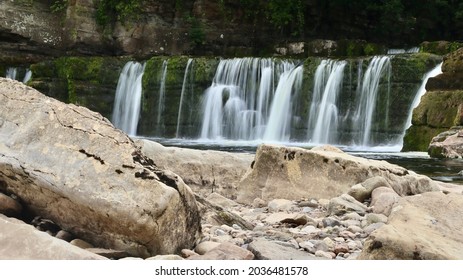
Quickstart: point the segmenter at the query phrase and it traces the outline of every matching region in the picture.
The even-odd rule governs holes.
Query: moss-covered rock
[[[426,41],[420,44],[420,51],[423,52],[431,53],[439,55],[445,55],[449,53],[453,52],[462,47],[463,47],[463,43],[459,42],[439,41],[434,41],[430,42]]]
[[[41,92],[64,102],[85,106],[104,115],[105,117],[110,118],[112,111],[112,105],[114,101],[114,96],[120,72],[128,58],[110,57],[61,57],[55,60],[45,61],[31,65],[32,79],[29,84]]]
[[[412,125],[406,132],[403,141],[403,145],[402,150],[403,152],[412,151],[427,151],[429,145],[433,137],[442,132],[448,128],[432,128],[428,126],[422,125]]]
[[[455,118],[456,118],[459,106],[463,103],[463,90],[458,91],[434,91],[426,93],[422,98],[420,104],[413,112],[412,125],[425,125],[436,128],[449,128],[455,125]]]
[[[455,51],[446,55],[443,60],[444,62],[442,67],[442,71],[445,73],[463,73],[463,47]]]

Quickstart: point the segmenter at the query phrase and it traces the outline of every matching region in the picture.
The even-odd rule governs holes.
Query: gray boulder
[[[430,192],[422,194],[406,197],[402,197],[390,215],[387,224],[372,232],[366,241],[362,252],[358,259],[459,259],[463,259],[463,236],[460,231],[463,227],[463,195],[452,193],[446,195],[439,192]]]
[[[117,129],[106,119],[99,114],[82,107],[64,104],[18,82],[0,78],[0,191],[15,194],[34,213],[53,221],[63,229],[101,248],[124,250],[134,256],[148,257],[152,255],[176,253],[185,248],[193,248],[200,231],[200,219],[194,195],[182,179],[172,172],[160,169],[151,159],[147,158],[127,135]]]

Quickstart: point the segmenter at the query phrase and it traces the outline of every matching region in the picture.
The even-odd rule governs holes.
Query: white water
[[[347,63],[346,61],[341,61],[323,60],[316,70],[313,96],[309,118],[309,131],[310,133],[313,126],[313,132],[311,140],[312,143],[319,144],[333,143],[336,139],[336,134],[338,126],[338,107],[337,109],[338,96],[342,88],[344,69]]]
[[[17,72],[17,68],[13,67],[9,67],[11,68],[7,68],[6,72],[5,77],[11,79],[16,80]]]
[[[127,62],[120,75],[116,91],[115,101],[112,118],[112,123],[118,128],[132,136],[136,135],[140,112],[140,105],[142,93],[142,79],[144,72],[145,65],[137,62]]]
[[[15,80],[21,81],[20,78],[21,72],[22,74],[21,68],[12,67],[8,67],[10,68],[7,68],[5,75],[6,78],[9,78]],[[24,75],[23,80],[22,78],[22,83],[26,84],[32,77],[32,72],[30,69],[26,69]],[[19,78],[18,76],[19,73]]]
[[[357,89],[358,95],[357,100],[357,107],[353,119],[353,129],[359,131],[359,136],[355,144],[362,146],[370,146],[370,137],[372,130],[372,126],[375,116],[374,114],[376,109],[379,87],[381,78],[387,78],[388,88],[387,94],[389,95],[390,87],[390,80],[391,70],[390,57],[386,56],[377,56],[371,60],[363,78],[361,87]],[[387,120],[387,111],[385,116],[381,116]]]
[[[387,54],[391,55],[400,54],[406,54],[417,53],[421,50],[420,49],[419,47],[411,47],[413,48],[405,49],[389,49],[387,52]]]
[[[167,60],[164,60],[163,63],[162,68],[162,72],[160,80],[160,84],[158,102],[156,125],[157,130],[158,130],[162,127],[161,121],[164,110],[165,102],[165,82],[167,71],[167,64],[168,66]]]
[[[221,139],[250,140],[261,139],[265,134],[270,137],[271,132],[266,128],[272,113],[270,107],[275,94],[275,82],[281,82],[284,74],[294,67],[294,63],[287,61],[283,62],[267,58],[234,58],[220,61],[211,86],[205,91],[202,108],[203,115],[200,135],[201,139]]]
[[[182,113],[184,104],[184,101],[187,84],[187,79],[189,74],[190,66],[192,65],[193,59],[189,58],[191,59],[188,59],[187,64],[185,70],[180,99],[179,106],[177,121],[176,135],[176,139],[180,137],[180,129],[182,117]]]
[[[22,82],[25,84],[27,84],[27,83],[32,77],[32,71],[29,69],[27,69],[24,77]]]
[[[413,111],[419,104],[423,95],[426,93],[426,84],[429,79],[430,78],[434,77],[440,74],[442,74],[442,64],[444,63],[441,63],[424,75],[421,86],[418,90],[412,103],[409,110],[407,119],[405,123],[405,127],[404,128],[402,138],[401,136],[400,141],[401,147],[403,144],[403,138],[405,135],[406,130],[412,125],[412,121]]]
[[[270,110],[269,120],[264,133],[263,140],[272,141],[289,141],[290,137],[290,126],[292,115],[292,99],[293,93],[301,90],[303,67],[299,66],[294,69],[285,72],[281,75]]]

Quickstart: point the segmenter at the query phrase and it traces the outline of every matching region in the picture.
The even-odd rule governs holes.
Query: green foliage
[[[123,23],[129,20],[137,20],[139,16],[141,9],[141,5],[143,1],[137,0],[98,0],[97,3],[96,20],[99,25],[105,26],[116,21],[119,21]]]
[[[68,5],[68,0],[56,0],[51,4],[50,9],[52,13],[58,13],[63,11],[66,10],[66,9]]]
[[[191,16],[188,20],[191,25],[191,28],[189,33],[190,39],[195,46],[196,46],[204,44],[205,38],[205,34],[204,29],[201,22],[196,18],[192,17]]]
[[[274,26],[279,29],[289,28],[291,35],[295,36],[303,34],[304,25],[305,1],[299,0],[270,0],[266,2],[265,10],[266,10],[267,17]]]

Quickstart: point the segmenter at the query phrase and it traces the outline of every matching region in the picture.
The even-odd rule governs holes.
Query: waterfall
[[[346,61],[323,60],[317,68],[314,79],[314,87],[312,100],[310,110],[308,128],[308,135],[312,132],[311,143],[332,143],[336,140],[336,135],[338,123],[338,116],[337,99],[342,87],[344,73],[344,69],[347,63]]]
[[[159,135],[162,126],[161,122],[161,119],[164,111],[165,101],[165,82],[167,71],[167,60],[164,60],[162,66],[162,72],[160,80],[159,96],[158,103],[157,111],[156,126]]]
[[[182,117],[182,111],[184,104],[185,93],[187,86],[187,80],[189,72],[190,66],[192,65],[193,59],[189,58],[191,59],[188,59],[187,64],[185,70],[180,99],[179,106],[177,121],[176,135],[176,139],[180,137],[180,129]]]
[[[7,68],[5,77],[11,79],[16,80],[17,72],[17,68],[13,67],[8,67],[10,68]]]
[[[405,123],[404,132],[412,125],[412,119],[413,111],[419,104],[423,95],[426,93],[426,84],[429,79],[430,78],[434,77],[442,73],[442,64],[444,63],[440,63],[440,64],[430,71],[423,76],[423,80],[414,98],[409,110],[407,119]],[[403,142],[403,137],[404,135],[399,139]]]
[[[292,116],[291,107],[292,109],[292,92],[301,90],[303,67],[299,66],[294,69],[292,69],[283,73],[280,78],[271,107],[269,119],[264,135],[263,139],[270,141],[289,141],[290,137],[289,133],[290,131],[290,124]]]
[[[382,77],[386,76],[388,84],[388,89],[387,93],[389,96],[390,86],[390,80],[391,70],[390,57],[384,56],[375,56],[370,62],[363,78],[361,87],[357,89],[358,96],[357,99],[357,108],[354,114],[353,121],[353,130],[358,129],[359,133],[358,144],[362,146],[369,146],[371,141],[370,137],[371,133],[373,120],[375,119],[375,112],[377,104],[377,100],[379,89],[380,81]],[[386,120],[388,116],[382,116]]]
[[[27,84],[27,83],[32,77],[32,71],[29,69],[27,69],[24,77],[22,82],[25,84]]]
[[[32,76],[32,72],[30,69],[26,69],[18,67],[10,67],[6,69],[5,77],[8,78],[20,81],[25,84],[30,80]],[[20,78],[24,73],[24,75],[21,80]]]
[[[220,60],[212,84],[204,93],[202,107],[203,116],[200,137],[204,139],[216,139],[251,140],[261,139],[264,135],[269,133],[266,128],[271,114],[270,105],[276,92],[274,84],[276,79],[280,79],[278,87],[282,88],[281,81],[286,73],[295,66],[293,62],[281,61],[268,58],[236,58]]]
[[[116,91],[115,102],[112,117],[112,123],[118,128],[130,135],[136,135],[140,111],[140,107],[142,92],[142,81],[145,65],[137,62],[127,62],[120,75]]]

